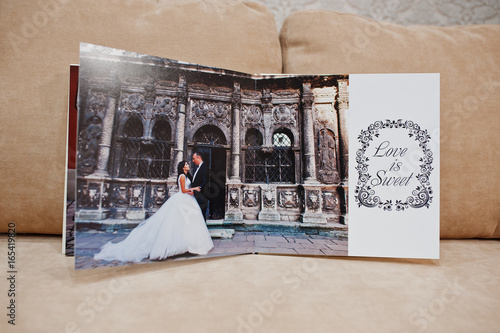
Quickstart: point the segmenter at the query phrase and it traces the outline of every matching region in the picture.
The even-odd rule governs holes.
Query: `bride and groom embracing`
[[[139,262],[145,258],[154,259],[162,259],[188,252],[202,255],[207,254],[213,247],[213,243],[205,222],[205,213],[208,201],[204,191],[208,183],[208,168],[199,153],[194,153],[192,160],[198,167],[193,177],[189,172],[190,168],[187,161],[181,161],[177,168],[178,172],[177,181],[179,192],[173,195],[160,207],[156,213],[138,225],[123,241],[116,243],[109,242],[102,246],[100,252],[94,255],[95,260],[114,260]]]

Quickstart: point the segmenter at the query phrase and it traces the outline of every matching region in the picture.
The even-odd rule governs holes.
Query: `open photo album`
[[[439,259],[439,130],[440,112],[439,73],[391,74],[248,74],[90,44],[80,43],[80,66],[71,72],[69,118],[68,142],[67,210],[62,252],[75,256],[75,269],[245,254],[271,254]]]

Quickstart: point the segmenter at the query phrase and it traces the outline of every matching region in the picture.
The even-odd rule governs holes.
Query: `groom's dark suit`
[[[195,171],[195,175],[191,185],[192,188],[197,187],[201,187],[201,192],[194,191],[194,195],[202,211],[203,215],[206,221],[206,210],[208,205],[207,190],[209,178],[209,172],[207,164],[203,161],[198,167],[197,171]]]

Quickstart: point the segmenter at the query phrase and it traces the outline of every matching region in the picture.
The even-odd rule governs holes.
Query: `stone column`
[[[348,164],[349,152],[348,119],[349,98],[348,83],[348,79],[338,80],[339,93],[338,97],[339,115],[339,123],[340,161],[341,167],[342,187],[344,195],[342,202],[345,204],[345,216],[341,217],[341,222],[347,225],[348,223],[348,195],[349,191],[348,184]]]
[[[241,182],[240,173],[240,153],[241,149],[240,134],[240,118],[241,102],[241,98],[240,83],[234,83],[234,88],[232,104],[232,119],[231,152],[231,157],[230,174],[229,181],[232,183],[237,183]]]
[[[107,101],[106,106],[106,112],[103,121],[102,126],[102,130],[101,139],[99,145],[99,153],[98,157],[97,170],[92,174],[98,176],[105,177],[109,176],[108,167],[111,145],[113,130],[114,121],[116,106],[116,100],[117,90],[110,90],[106,97]]]
[[[339,121],[339,127],[340,157],[341,171],[343,183],[347,184],[348,174],[348,157],[349,149],[348,142],[349,144],[348,129],[348,106],[349,108],[348,99],[348,82],[347,78],[342,80],[338,80],[339,90],[338,98],[339,114],[338,113]]]
[[[304,156],[304,183],[312,184],[317,183],[316,172],[316,165],[314,143],[314,129],[312,105],[313,104],[314,96],[311,90],[311,83],[303,83],[302,101],[303,105],[303,134],[304,142],[303,146]]]
[[[271,93],[269,89],[264,89],[262,94],[261,103],[263,125],[264,129],[263,138],[263,145],[262,150],[267,152],[272,151],[273,147],[272,136],[273,135],[272,130],[272,97]]]
[[[177,166],[184,158],[185,133],[186,117],[187,93],[187,89],[185,80],[185,76],[180,76],[177,94],[178,98],[178,108],[176,124],[175,132],[174,153],[174,159],[172,167],[171,178],[176,178],[176,170]]]

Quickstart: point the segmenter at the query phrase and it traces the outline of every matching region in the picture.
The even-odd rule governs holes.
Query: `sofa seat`
[[[61,238],[54,236],[22,235],[17,237],[17,313],[16,332],[267,332],[498,332],[500,305],[500,240],[442,240],[440,260],[390,259],[331,257],[303,257],[280,255],[245,255],[207,259],[172,261],[79,271],[73,270],[74,258],[61,255]],[[5,237],[0,240],[0,248],[5,249],[8,242]],[[8,280],[2,279],[0,289],[6,291]],[[6,304],[6,294],[2,292],[2,304]],[[5,327],[5,317],[1,322],[0,327]]]

